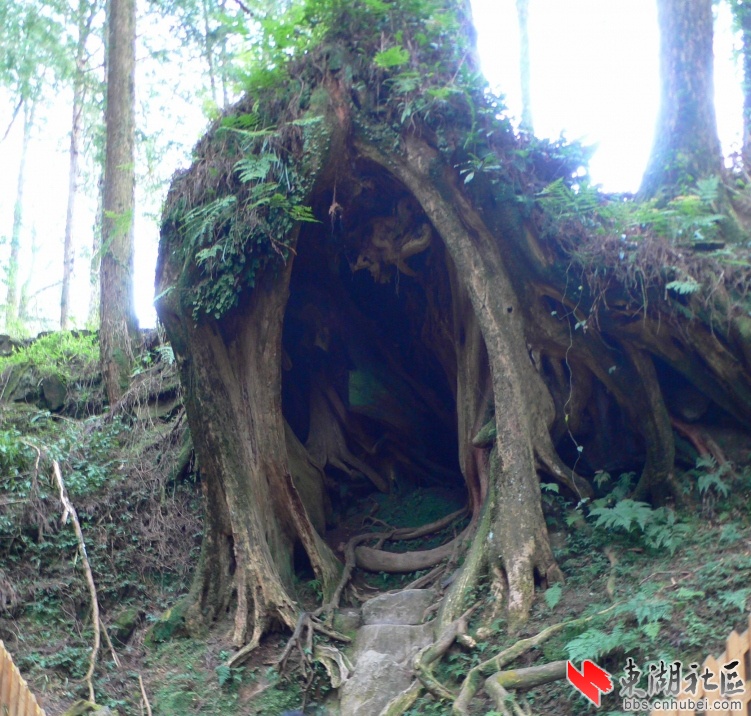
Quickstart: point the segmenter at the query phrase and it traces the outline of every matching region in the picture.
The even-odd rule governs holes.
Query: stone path
[[[424,612],[435,600],[436,596],[433,590],[412,589],[376,597],[362,605],[362,625],[358,628],[350,657],[354,666],[354,672],[340,690],[340,716],[379,716],[381,711],[394,696],[409,687],[412,680],[411,659],[422,648],[433,642],[434,638],[432,623],[422,623]]]

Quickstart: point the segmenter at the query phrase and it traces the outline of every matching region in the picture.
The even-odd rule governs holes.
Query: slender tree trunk
[[[31,100],[24,100],[22,108],[24,119],[20,162],[17,178],[17,185],[10,248],[10,253],[7,274],[7,286],[5,320],[6,331],[15,331],[18,318],[18,303],[19,299],[18,286],[18,275],[21,240],[21,233],[23,222],[23,199],[25,183],[26,162],[31,132],[33,127],[35,110],[35,103]]]
[[[732,0],[730,4],[735,18],[737,29],[740,30],[742,43],[741,56],[743,75],[743,127],[742,158],[744,166],[747,172],[751,172],[751,3],[747,0]]]
[[[82,83],[77,81],[75,85],[69,152],[68,196],[64,237],[63,274],[63,280],[61,294],[61,301],[60,328],[64,330],[70,328],[69,307],[70,284],[72,279],[74,262],[73,241],[73,232],[75,201],[77,189],[77,181],[82,108],[84,93]]]
[[[35,275],[36,261],[40,249],[36,227],[32,225],[31,234],[31,260],[29,270],[26,279],[21,288],[18,313],[19,319],[22,323],[26,323],[31,319],[30,310],[30,305],[32,296],[31,291],[32,283]]]
[[[100,279],[101,293],[101,318],[100,337],[102,370],[109,400],[111,404],[119,398],[127,385],[133,360],[132,345],[137,329],[133,291],[133,228],[135,173],[134,169],[135,117],[135,29],[136,9],[134,0],[110,0],[106,122],[106,148],[102,240],[102,258]]]
[[[73,234],[78,171],[80,138],[82,129],[83,104],[85,97],[85,82],[84,78],[85,66],[86,43],[90,35],[91,26],[96,9],[96,3],[90,4],[83,0],[78,6],[79,24],[75,63],[74,90],[69,150],[68,196],[64,237],[63,277],[62,281],[60,327],[64,330],[70,328],[69,309],[69,297],[74,265]]]
[[[87,314],[87,325],[99,327],[100,322],[100,298],[101,290],[100,286],[101,254],[101,243],[103,220],[103,209],[104,171],[102,167],[97,185],[98,189],[98,198],[95,222],[93,228],[92,251],[89,269],[89,300]]]
[[[721,148],[717,132],[714,104],[713,59],[713,27],[712,0],[657,0],[661,42],[660,66],[661,82],[661,105],[652,152],[639,193],[642,198],[651,198],[660,193],[672,197],[694,184],[698,179],[721,174],[723,169]]]
[[[520,35],[520,74],[522,101],[521,129],[530,133],[534,133],[531,105],[531,67],[528,23],[529,13],[529,0],[516,0],[516,4]]]
[[[212,38],[207,0],[202,0],[201,6],[204,26],[204,51],[207,63],[211,90],[211,98],[218,107],[219,104],[217,96],[216,79],[216,73],[214,59],[214,46]]]

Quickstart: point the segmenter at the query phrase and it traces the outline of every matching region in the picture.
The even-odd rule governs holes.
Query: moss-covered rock
[[[110,632],[113,639],[121,644],[125,644],[130,638],[135,630],[141,622],[143,618],[143,614],[137,607],[130,607],[123,610],[118,614],[110,628]]]
[[[146,634],[145,639],[146,644],[151,646],[168,641],[175,638],[185,637],[189,636],[189,631],[186,616],[191,601],[188,598],[183,598],[177,602],[174,606],[166,611],[149,629]]]

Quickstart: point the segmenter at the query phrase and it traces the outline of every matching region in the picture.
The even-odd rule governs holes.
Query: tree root
[[[730,463],[722,450],[713,439],[697,426],[686,423],[671,416],[670,420],[673,427],[676,431],[688,439],[695,448],[701,457],[712,457],[718,466],[723,466]]]
[[[422,690],[421,684],[415,679],[410,686],[395,697],[380,711],[379,716],[402,716],[411,705],[415,702]]]
[[[346,643],[350,643],[352,639],[329,628],[318,620],[314,613],[302,612],[299,616],[293,633],[277,662],[279,673],[283,674],[292,651],[296,646],[299,651],[303,674],[307,676],[312,669],[312,663],[314,659],[313,642],[313,636],[316,631],[330,638]]]
[[[429,524],[414,528],[394,528],[387,532],[379,532],[362,534],[352,538],[345,549],[345,558],[348,562],[348,552],[351,545],[355,561],[355,565],[368,571],[382,571],[396,573],[416,571],[433,566],[442,560],[452,555],[466,537],[467,529],[453,540],[435,549],[404,553],[387,552],[380,549],[384,542],[392,540],[409,540],[416,539],[440,530],[466,515],[467,511],[466,507]],[[377,540],[378,548],[358,547],[361,543],[373,539]]]
[[[566,661],[558,661],[550,663],[516,670],[511,670],[494,674],[485,681],[484,688],[494,701],[498,712],[504,716],[531,716],[531,710],[527,703],[518,703],[508,691],[508,689],[528,689],[565,678],[566,674]]]
[[[581,625],[612,610],[617,605],[613,605],[593,615],[552,625],[534,636],[520,640],[490,659],[475,666],[468,673],[453,704],[452,713],[456,716],[468,716],[470,703],[479,688],[481,677],[493,675],[522,655],[550,638],[564,629]]]
[[[469,617],[476,607],[474,606],[446,627],[434,643],[420,650],[414,658],[412,664],[416,676],[427,690],[440,699],[451,701],[455,698],[454,694],[439,682],[432,673],[431,665],[443,656],[457,639],[467,633]]]
[[[453,540],[435,549],[401,553],[396,553],[362,546],[355,549],[356,565],[362,569],[373,572],[402,573],[412,572],[432,567],[453,554],[455,550],[468,536],[468,531],[466,530]],[[410,539],[404,537],[400,539]]]

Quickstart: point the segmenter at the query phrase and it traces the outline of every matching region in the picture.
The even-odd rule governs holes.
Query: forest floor
[[[293,668],[281,678],[274,667],[290,634],[272,634],[243,667],[229,670],[231,615],[201,638],[187,636],[175,605],[188,592],[201,541],[202,494],[199,476],[187,447],[185,421],[170,350],[161,346],[143,354],[127,397],[111,411],[104,411],[93,336],[56,336],[32,352],[0,360],[0,635],[49,716],[60,714],[89,692],[84,682],[92,644],[91,606],[73,528],[63,522],[57,491],[50,477],[52,460],[57,461],[80,519],[103,618],[121,665],[116,667],[106,643],[100,652],[94,683],[97,702],[127,716],[143,713],[139,674],[155,716],[242,714],[274,715],[307,704],[305,713],[327,714],[322,705],[330,689],[322,666],[307,684]],[[446,687],[456,691],[468,670],[522,637],[533,635],[552,625],[613,608],[583,625],[566,628],[511,665],[515,668],[559,660],[592,660],[619,678],[629,657],[644,672],[640,686],[646,688],[648,664],[680,660],[684,668],[722,652],[729,632],[746,630],[751,589],[751,440],[721,425],[705,427],[734,463],[731,469],[705,460],[690,469],[690,452],[681,476],[688,506],[681,511],[631,502],[626,496],[635,476],[595,476],[601,498],[586,506],[543,485],[543,501],[556,557],[567,581],[540,592],[523,633],[510,637],[489,578],[474,597],[477,607],[468,626],[478,645],[472,650],[455,644],[434,671]],[[460,507],[461,496],[447,490],[420,487],[407,494],[354,496],[339,507],[339,525],[327,537],[335,549],[375,518],[397,527],[427,523]],[[597,711],[564,680],[519,694],[537,714],[623,713],[617,687]],[[402,587],[416,575],[359,574],[354,584],[363,598]],[[300,574],[296,590],[301,604],[312,609],[320,597],[319,585],[310,574]],[[64,403],[51,410],[44,388],[53,373],[67,386]],[[408,714],[448,714],[450,706],[423,695]],[[482,694],[474,701],[475,714],[495,713]]]

